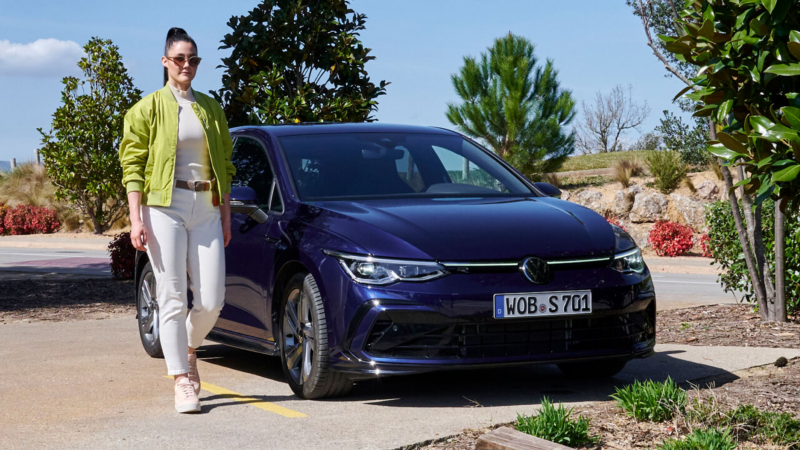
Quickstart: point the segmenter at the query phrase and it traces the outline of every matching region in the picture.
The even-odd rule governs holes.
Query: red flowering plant
[[[658,256],[667,256],[671,257],[680,256],[688,252],[694,246],[693,232],[690,227],[675,222],[667,221],[657,221],[651,229],[648,237],[648,241],[654,248]]]
[[[117,279],[132,279],[134,274],[135,264],[136,250],[133,246],[130,236],[130,232],[124,232],[114,236],[108,247],[108,251],[111,257],[111,266],[112,276]]]
[[[701,252],[703,257],[712,258],[713,254],[711,249],[709,236],[707,231],[700,236],[698,240],[700,247]]]
[[[24,205],[20,204],[13,208],[6,210],[3,219],[4,231],[12,235],[22,235],[40,233],[52,233],[58,230],[61,225],[54,210],[42,206]]]

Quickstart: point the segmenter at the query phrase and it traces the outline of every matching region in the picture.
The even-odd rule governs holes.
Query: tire
[[[137,286],[137,293],[136,297],[137,305],[137,320],[140,338],[145,351],[150,356],[154,358],[163,358],[163,353],[160,341],[159,318],[159,313],[157,301],[155,297],[156,289],[156,282],[154,273],[150,262],[148,261],[143,270]]]
[[[313,276],[307,273],[298,273],[290,279],[284,291],[279,321],[281,362],[288,384],[297,396],[304,399],[318,399],[336,397],[346,395],[351,389],[353,384],[345,374],[329,370],[329,354],[326,319],[321,295]]]
[[[557,365],[561,372],[570,377],[586,379],[597,378],[609,378],[615,376],[624,368],[628,361],[626,360],[602,360],[598,361],[581,362],[569,363],[562,363]]]

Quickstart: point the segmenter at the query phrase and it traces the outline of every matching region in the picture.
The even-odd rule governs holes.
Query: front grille
[[[470,323],[433,323],[429,320],[413,321],[414,316],[422,316],[426,314],[402,315],[400,321],[385,314],[380,315],[373,326],[365,348],[367,353],[375,357],[454,359],[505,357],[517,357],[603,350],[618,350],[629,353],[636,344],[655,338],[654,316],[651,307],[641,312],[594,318],[563,318],[527,320],[489,321]]]

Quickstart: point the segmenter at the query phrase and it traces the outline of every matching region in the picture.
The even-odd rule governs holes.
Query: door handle
[[[266,236],[265,239],[266,242],[272,244],[276,243],[280,240],[279,239],[268,236]]]

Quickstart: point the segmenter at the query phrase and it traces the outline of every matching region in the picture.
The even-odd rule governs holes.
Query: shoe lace
[[[185,398],[191,397],[196,395],[193,387],[190,382],[180,382],[176,384],[176,390]]]

